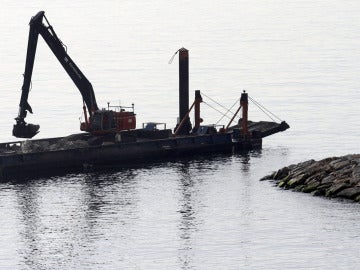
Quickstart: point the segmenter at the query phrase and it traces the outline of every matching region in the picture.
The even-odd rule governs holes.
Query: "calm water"
[[[128,105],[134,102],[139,126],[146,121],[167,122],[169,127],[175,127],[177,112],[177,60],[170,66],[168,61],[176,50],[183,46],[190,50],[190,89],[198,89],[229,108],[244,89],[255,99],[291,125],[291,130],[265,139],[261,151],[232,155],[218,155],[149,165],[104,173],[79,174],[33,180],[25,183],[15,180],[0,184],[0,269],[357,269],[360,262],[360,206],[343,201],[325,199],[277,189],[270,183],[257,180],[273,170],[295,162],[360,152],[358,118],[360,59],[360,5],[358,1],[259,0],[255,1],[141,1],[18,1],[2,0],[0,14],[0,53],[1,95],[0,142],[12,141],[11,130],[17,113],[25,61],[29,19],[43,9],[58,35],[68,48],[68,52],[93,84],[99,105],[107,103]],[[39,138],[67,135],[78,131],[82,107],[81,95],[40,37],[29,101],[35,113],[26,120],[41,124]],[[203,104],[203,118],[207,124],[217,122],[222,116]],[[252,120],[269,119],[252,105],[249,114]]]

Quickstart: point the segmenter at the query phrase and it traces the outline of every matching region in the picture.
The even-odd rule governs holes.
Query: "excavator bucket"
[[[35,136],[39,131],[40,126],[39,125],[29,124],[15,124],[13,127],[13,136],[20,138],[31,138]]]

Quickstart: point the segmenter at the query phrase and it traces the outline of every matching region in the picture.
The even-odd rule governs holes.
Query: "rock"
[[[322,178],[324,177],[324,173],[322,172],[318,172],[310,176],[305,180],[305,184],[308,184],[315,181],[320,182],[321,182]]]
[[[291,188],[292,188],[298,185],[303,183],[306,178],[305,176],[306,176],[305,174],[301,174],[287,181],[287,185]]]
[[[333,196],[337,193],[346,188],[351,187],[348,184],[344,183],[337,183],[339,184],[335,184],[332,186],[327,190],[325,195],[328,197]]]
[[[359,202],[360,202],[360,195],[356,196],[356,198],[354,200],[354,201]]]
[[[293,164],[278,170],[272,174],[264,177],[260,180],[272,179],[276,181],[278,187],[302,192],[311,193],[315,196],[342,197],[355,200],[360,202],[360,154],[353,154],[340,157],[332,157],[321,160],[320,161],[310,160],[296,164]]]
[[[278,170],[273,177],[273,179],[279,180],[282,179],[288,175],[290,170],[289,169],[288,167],[284,167],[284,168]]]
[[[24,153],[28,153],[32,151],[32,147],[31,142],[30,140],[27,140],[22,142],[20,148],[21,146],[21,151]]]
[[[282,185],[280,186],[285,187],[286,186],[288,181],[291,179],[291,175],[289,175],[279,181],[278,186]]]
[[[336,184],[344,183],[346,184],[350,184],[350,179],[352,178],[345,176],[343,176],[339,175],[334,181],[333,183]]]
[[[315,163],[315,160],[311,159],[311,160],[306,161],[298,164],[299,166],[304,167],[308,167],[312,164]]]
[[[325,172],[325,173],[329,174],[333,172],[334,172],[333,166],[332,168],[329,164],[324,164],[322,168],[321,167],[321,171]]]
[[[314,174],[323,173],[323,169],[324,165],[322,161],[318,161],[320,162],[315,162],[310,165],[310,166],[306,168],[306,172],[309,174]]]
[[[336,179],[334,175],[331,174],[327,176],[321,180],[321,184],[333,183]]]
[[[339,170],[345,167],[350,165],[350,161],[349,160],[345,160],[339,159],[341,160],[335,160],[331,162],[330,161],[330,166],[332,166],[335,170]]]
[[[294,190],[295,191],[299,192],[303,192],[303,190],[305,186],[306,185],[299,185],[295,187]]]
[[[50,143],[46,141],[40,141],[36,142],[36,143],[30,140],[27,140],[21,143],[21,151],[24,153],[41,152],[49,150],[50,146]]]
[[[352,165],[348,166],[336,172],[338,174],[342,177],[346,177],[350,178],[354,169],[354,167],[355,166]]]
[[[269,180],[273,180],[274,179],[274,175],[277,173],[275,172],[269,175],[267,175],[261,178],[260,181]]]
[[[346,158],[350,160],[352,162],[358,163],[359,165],[360,161],[360,154],[350,154],[343,157]]]
[[[278,183],[278,187],[282,188],[286,186],[287,182],[285,181],[281,181]]]
[[[348,187],[350,188],[346,188],[337,193],[337,196],[349,199],[353,199],[357,197],[357,195],[360,195],[360,187]]]
[[[331,187],[332,183],[321,183],[317,188],[318,190],[323,191],[324,191],[324,195],[325,195],[325,191],[329,188]]]
[[[314,196],[322,196],[326,193],[325,192],[324,190],[319,190],[317,189],[312,192],[310,193]]]
[[[316,190],[316,189],[320,184],[320,182],[314,181],[308,184],[304,187],[303,192],[308,193],[310,193]]]
[[[356,185],[360,182],[360,166],[358,166],[354,168],[352,172],[351,177],[350,183]]]

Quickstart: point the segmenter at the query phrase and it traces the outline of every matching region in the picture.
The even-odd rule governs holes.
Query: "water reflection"
[[[198,254],[197,238],[203,233],[204,229],[208,230],[206,223],[203,219],[209,211],[212,212],[213,210],[206,209],[206,200],[210,198],[208,196],[217,192],[217,187],[223,188],[224,179],[218,178],[214,179],[214,175],[222,174],[230,177],[234,174],[242,177],[237,180],[242,182],[249,189],[240,191],[233,202],[239,203],[239,209],[241,216],[246,217],[244,221],[242,218],[240,223],[246,227],[251,223],[253,207],[251,200],[252,195],[252,179],[243,176],[251,174],[252,159],[257,158],[261,156],[261,151],[252,151],[250,152],[244,152],[231,155],[214,155],[203,158],[185,161],[177,164],[176,169],[178,176],[178,189],[180,194],[179,201],[179,211],[180,217],[178,226],[179,234],[180,246],[178,250],[178,259],[182,269],[196,269],[196,254]],[[225,203],[224,208],[234,207],[226,204],[227,201],[225,197],[220,203]],[[244,239],[247,239],[246,232],[242,232],[244,235]],[[227,172],[223,172],[224,168],[231,170]],[[221,219],[221,216],[213,218],[216,220]]]
[[[250,162],[251,159],[254,158],[261,158],[262,154],[262,149],[258,149],[254,150],[248,151],[243,151],[239,153],[234,153],[233,156],[234,159],[238,159],[240,164],[241,164],[241,170],[244,172],[249,172],[251,163]]]
[[[24,264],[30,266],[35,265],[39,265],[40,258],[39,257],[40,253],[40,249],[39,247],[40,243],[39,230],[40,225],[39,204],[38,188],[30,182],[29,183],[15,186],[15,187],[20,215],[23,225],[23,230],[20,232],[23,244],[24,244],[24,249],[18,248],[19,255],[22,257]]]
[[[133,220],[132,216],[136,215],[137,196],[136,175],[132,170],[108,174],[69,175],[63,178],[41,179],[23,184],[18,183],[14,187],[16,195],[20,223],[22,227],[19,234],[21,245],[16,249],[22,263],[33,269],[49,269],[49,266],[58,265],[59,269],[66,266],[72,268],[79,263],[82,254],[86,254],[87,260],[91,261],[93,256],[99,252],[98,246],[99,240],[108,239],[106,227],[115,224],[122,226],[126,225]]]
[[[136,192],[137,184],[135,180],[137,174],[135,170],[125,170],[114,173],[104,174],[91,174],[85,176],[82,187],[83,193],[83,203],[86,207],[85,214],[85,218],[90,226],[94,226],[101,215],[106,214],[107,208],[114,204],[122,208],[120,210],[126,210],[125,216],[129,217],[133,215],[136,202]],[[125,223],[124,219],[119,222]]]
[[[134,263],[128,258],[137,258],[137,251],[144,252],[143,256],[149,263],[151,259],[148,250],[164,247],[155,242],[151,245],[152,238],[147,235],[159,229],[157,213],[169,212],[165,220],[175,213],[176,218],[168,222],[175,224],[173,232],[170,225],[168,229],[162,228],[164,234],[158,237],[168,244],[171,236],[176,236],[177,246],[173,247],[178,265],[183,269],[192,269],[197,267],[199,252],[199,242],[214,237],[215,243],[227,232],[222,224],[226,224],[229,210],[236,209],[231,220],[239,225],[238,236],[243,237],[237,244],[245,246],[251,242],[246,232],[252,226],[254,205],[254,183],[251,177],[253,173],[252,167],[259,153],[249,152],[233,155],[214,155],[152,165],[143,168],[119,170],[115,172],[82,174],[31,181],[26,184],[17,184],[16,189],[22,228],[20,235],[20,246],[18,250],[21,262],[36,269],[46,268],[50,265],[56,264],[63,268],[77,268],[83,261],[90,265],[99,261],[110,264],[114,263],[113,258],[118,258],[122,265]],[[173,209],[170,203],[159,211],[153,208],[159,204],[150,203],[160,198],[165,199],[164,203],[169,203],[163,195],[165,190],[171,198],[177,197]],[[158,183],[164,185],[159,191]],[[108,250],[109,246],[116,247]],[[103,256],[106,249],[107,255]],[[245,251],[245,256],[250,254]]]
[[[200,230],[203,223],[201,216],[204,207],[201,195],[204,191],[205,187],[204,179],[211,181],[213,173],[220,169],[225,165],[231,163],[233,156],[229,154],[217,154],[204,157],[200,157],[196,159],[188,160],[183,160],[183,162],[178,162],[175,167],[178,174],[178,189],[180,194],[179,201],[179,210],[180,218],[178,227],[179,233],[180,246],[178,250],[178,259],[182,269],[196,269],[196,263],[194,262],[196,251],[195,251],[197,232]]]
[[[180,198],[180,208],[178,212],[180,213],[180,224],[178,225],[179,231],[179,235],[181,242],[181,246],[179,250],[179,256],[178,258],[183,269],[191,269],[193,264],[193,255],[192,251],[193,247],[193,241],[192,237],[193,233],[197,230],[198,222],[195,209],[193,196],[194,198],[196,195],[196,191],[194,187],[195,183],[193,178],[190,172],[190,163],[186,162],[177,167],[179,175],[179,189],[181,197]]]

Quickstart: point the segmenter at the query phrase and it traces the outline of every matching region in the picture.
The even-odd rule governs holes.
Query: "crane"
[[[134,107],[132,104],[132,111],[127,111],[122,106],[117,110],[110,110],[110,106],[106,109],[99,109],[96,100],[94,91],[92,85],[86,77],[67,53],[67,48],[58,37],[46,17],[44,11],[40,11],[35,16],[31,18],[29,25],[30,26],[25,67],[24,77],[23,82],[18,115],[15,119],[16,123],[13,127],[13,136],[21,138],[31,138],[36,135],[39,131],[40,126],[35,124],[25,123],[27,112],[33,113],[32,108],[28,102],[28,98],[29,94],[38,39],[39,34],[40,34],[81,93],[83,100],[83,107],[85,118],[85,122],[81,123],[80,130],[99,135],[117,132],[123,130],[134,129],[136,126],[136,116],[134,112]]]

